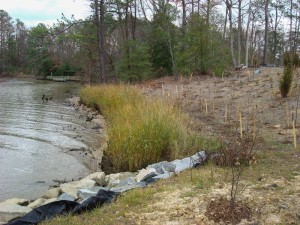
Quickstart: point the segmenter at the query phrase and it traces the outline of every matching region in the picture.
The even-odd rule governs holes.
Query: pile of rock
[[[178,173],[186,169],[192,168],[203,163],[207,156],[203,150],[190,157],[179,160],[175,160],[171,162],[166,162],[166,161],[150,165],[146,168],[134,173],[128,172],[111,174],[107,175],[103,172],[95,172],[80,180],[61,184],[58,188],[49,189],[42,197],[37,199],[34,201],[29,201],[25,199],[10,199],[0,203],[0,225],[14,218],[25,215],[33,209],[46,204],[62,200],[75,201],[81,204],[91,196],[95,196],[101,190],[108,190],[116,192],[123,192],[131,189],[144,187],[148,184],[158,179],[166,179],[177,173]]]

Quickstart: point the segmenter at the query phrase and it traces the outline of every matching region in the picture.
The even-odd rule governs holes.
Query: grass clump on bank
[[[108,135],[109,133],[109,146],[106,154],[111,160],[116,171],[135,171],[144,167],[152,163],[164,160],[172,160],[179,157],[193,153],[203,147],[204,141],[203,139],[189,133],[187,125],[187,117],[173,104],[158,100],[149,99],[142,95],[135,87],[120,85],[107,85],[103,86],[86,87],[81,90],[80,95],[81,101],[88,106],[97,109],[105,117],[109,124]]]

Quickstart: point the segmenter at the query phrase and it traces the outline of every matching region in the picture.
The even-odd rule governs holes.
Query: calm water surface
[[[0,201],[6,199],[15,197],[31,199],[40,197],[50,186],[54,184],[53,180],[77,179],[88,174],[88,169],[72,156],[65,153],[71,149],[87,149],[98,141],[95,135],[91,134],[84,124],[77,111],[65,103],[65,99],[76,93],[78,87],[78,83],[60,83],[39,81],[17,80],[2,80],[0,83]],[[43,103],[42,98],[43,93],[48,97],[52,96],[54,100]]]

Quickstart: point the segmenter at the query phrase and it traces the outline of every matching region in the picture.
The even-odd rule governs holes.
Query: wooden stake
[[[256,115],[254,115],[254,117],[253,124],[254,122],[253,127],[253,142],[255,140],[256,134]]]
[[[290,124],[289,117],[289,110],[288,103],[286,100],[286,112],[287,122],[287,126],[288,128]]]
[[[215,110],[215,106],[214,99],[212,99],[212,114],[214,117]]]
[[[193,75],[193,73],[191,73],[190,78],[190,83],[191,83]]]
[[[242,140],[243,138],[243,129],[242,120],[242,116],[241,112],[239,112],[239,116],[240,126],[240,136]]]
[[[293,131],[294,141],[294,146],[296,150],[297,147],[297,141],[296,132],[295,125],[295,121],[294,119],[292,123],[293,127]]]
[[[238,104],[236,114],[236,119],[239,120],[240,108]]]
[[[205,97],[205,105],[206,115],[208,115],[208,110],[207,99]]]
[[[162,96],[164,96],[164,85],[162,83]]]
[[[228,108],[226,107],[228,107],[226,102],[225,109],[224,118],[224,122],[227,122],[227,117],[228,111],[227,113]]]

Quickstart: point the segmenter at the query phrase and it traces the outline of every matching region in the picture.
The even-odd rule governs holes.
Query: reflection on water
[[[96,143],[96,136],[90,133],[86,128],[83,123],[78,120],[78,113],[71,107],[64,103],[65,99],[76,93],[78,85],[77,83],[60,83],[37,81],[8,80],[0,83],[0,201],[6,199],[14,197],[33,199],[38,197],[48,189],[49,185],[53,185],[53,180],[69,180],[78,178],[88,174],[87,168],[81,164],[72,156],[65,153],[68,149],[85,149],[89,148],[91,143]],[[44,102],[42,100],[43,93],[48,97],[53,97],[52,101]],[[79,141],[77,137],[82,137]]]

